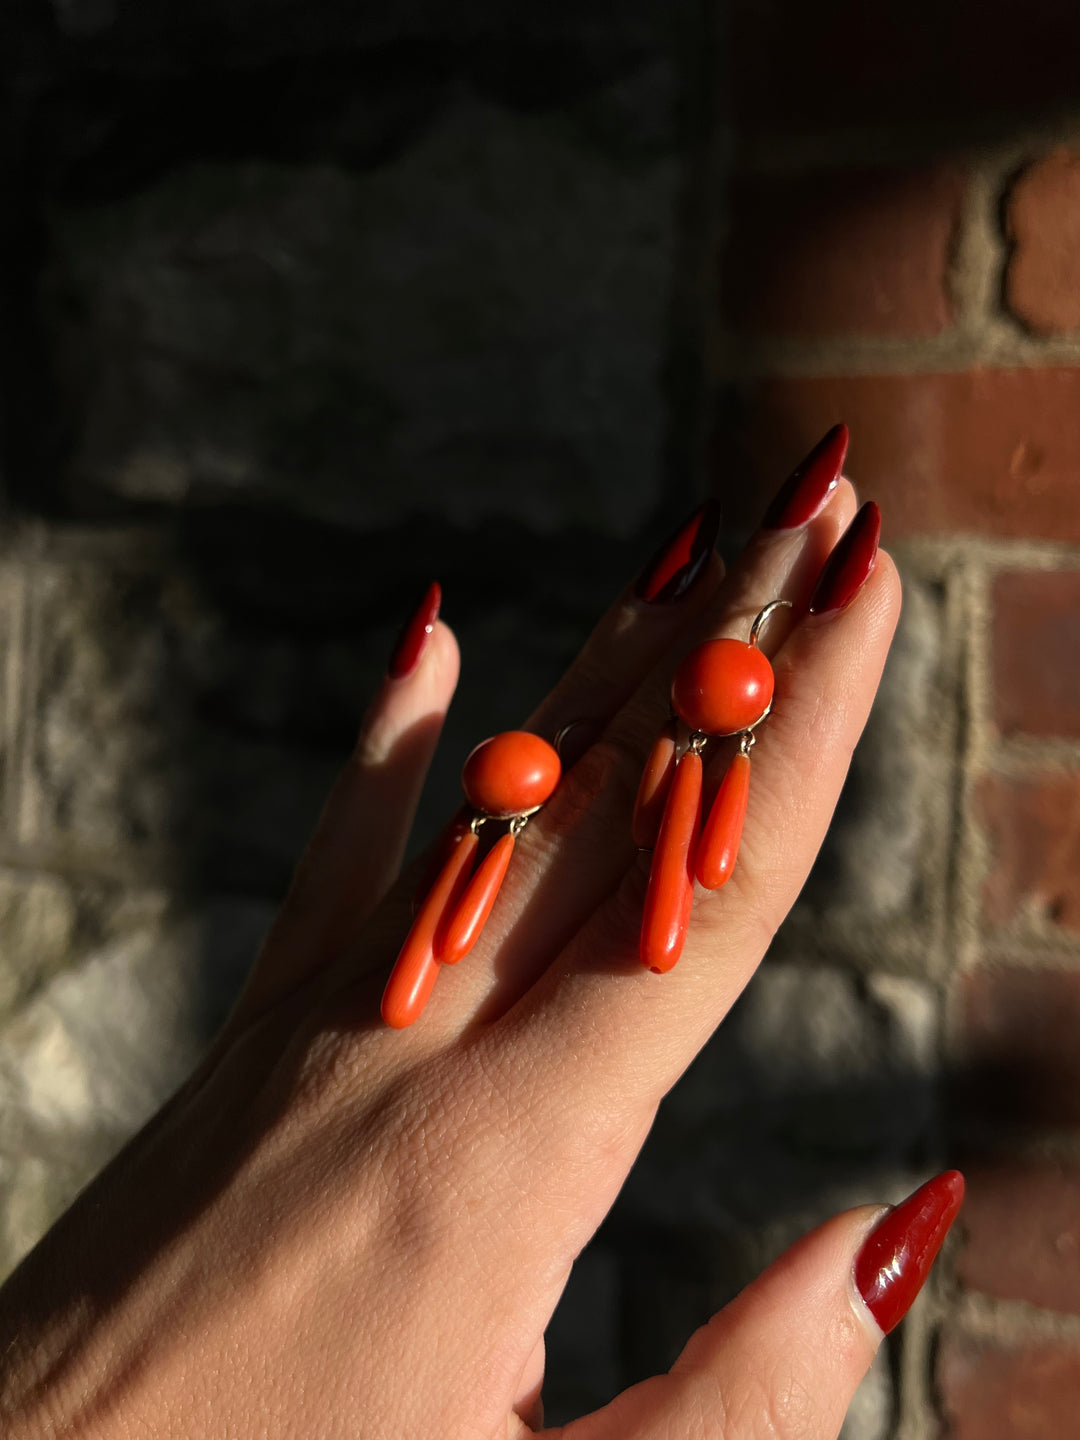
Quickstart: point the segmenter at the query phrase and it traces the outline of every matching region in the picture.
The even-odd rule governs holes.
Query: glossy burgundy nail
[[[834,548],[824,566],[810,602],[810,614],[821,614],[842,609],[852,601],[870,574],[877,554],[881,525],[880,509],[872,500],[862,506]]]
[[[845,424],[834,425],[789,476],[771,503],[762,522],[762,529],[794,529],[806,524],[819,510],[839,482],[849,443],[849,431]]]
[[[962,1205],[965,1187],[963,1176],[955,1169],[936,1176],[885,1215],[866,1239],[856,1259],[854,1277],[859,1292],[883,1332],[888,1334],[906,1314],[921,1289],[944,1240]]]
[[[391,679],[402,679],[413,672],[421,659],[435,626],[441,603],[441,586],[436,582],[431,583],[417,609],[404,626],[395,645],[388,667],[388,674]]]
[[[697,510],[660,549],[642,573],[634,587],[639,599],[658,604],[669,603],[683,597],[703,570],[716,543],[720,528],[721,508],[715,500],[709,500]]]

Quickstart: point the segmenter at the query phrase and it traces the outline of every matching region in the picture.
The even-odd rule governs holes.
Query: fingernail
[[[875,502],[869,501],[861,507],[829,556],[820,575],[809,606],[810,614],[821,614],[842,609],[851,603],[871,572],[876,558],[881,526],[880,510]]]
[[[391,679],[403,679],[412,673],[420,662],[434,628],[439,612],[441,601],[441,586],[433,581],[426,591],[420,605],[404,626],[393,649],[388,668],[388,674]]]
[[[820,509],[839,482],[849,442],[849,431],[845,424],[837,424],[831,428],[787,479],[771,503],[762,522],[762,528],[780,530],[797,528],[807,523]]]
[[[662,546],[641,574],[635,586],[635,593],[640,599],[657,604],[672,603],[687,593],[704,568],[715,546],[720,527],[721,508],[716,500],[709,500],[695,511],[673,536]]]
[[[855,1262],[854,1281],[864,1301],[883,1333],[889,1333],[907,1313],[925,1282],[934,1261],[960,1209],[964,1197],[965,1183],[960,1171],[951,1170],[934,1177],[884,1216],[865,1240]]]

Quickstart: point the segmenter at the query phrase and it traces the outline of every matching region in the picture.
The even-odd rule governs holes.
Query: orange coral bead
[[[470,833],[470,817],[464,806],[461,811],[444,829],[432,847],[430,862],[424,869],[412,900],[412,912],[414,916],[418,913],[444,866],[465,837]]]
[[[554,791],[561,777],[561,763],[555,749],[539,736],[524,731],[509,731],[496,735],[477,746],[468,757],[462,770],[462,783],[467,799],[478,810],[490,816],[504,818],[525,813],[545,803]]]
[[[689,653],[679,665],[672,686],[672,701],[677,712],[692,730],[715,735],[733,734],[745,730],[761,719],[771,703],[774,685],[773,671],[768,659],[757,647],[735,639],[718,639],[706,642]]]
[[[423,1011],[435,982],[439,967],[434,952],[434,939],[443,917],[455,903],[468,881],[478,844],[476,833],[469,831],[451,853],[416,917],[399,954],[384,991],[381,1007],[382,1019],[392,1028],[401,1029],[411,1025]]]
[[[664,973],[673,967],[681,955],[690,916],[693,892],[693,856],[701,815],[702,763],[700,755],[691,750],[686,752],[678,762],[668,795],[653,857],[644,907],[640,945],[640,957],[643,964],[656,973]]]
[[[697,849],[696,860],[696,876],[704,887],[711,890],[718,889],[729,879],[736,861],[748,801],[750,777],[750,758],[739,752],[733,757],[715,797]]]
[[[652,747],[642,775],[636,799],[632,823],[632,837],[635,844],[642,848],[652,847],[656,840],[668,791],[675,769],[676,734],[677,724],[672,720],[663,730]]]
[[[448,913],[435,940],[436,959],[448,964],[455,964],[465,957],[476,943],[493,907],[514,850],[514,835],[509,833],[502,835],[479,866],[453,911]]]

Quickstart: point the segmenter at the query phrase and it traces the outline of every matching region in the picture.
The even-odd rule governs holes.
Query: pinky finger
[[[958,1172],[952,1170],[931,1180],[893,1210],[861,1208],[834,1218],[800,1240],[729,1305],[693,1335],[671,1371],[626,1390],[605,1408],[557,1430],[542,1432],[546,1440],[663,1440],[676,1435],[689,1440],[760,1440],[835,1440],[855,1391],[883,1337],[899,1321],[915,1299],[962,1203],[964,1184]]]
[[[294,875],[287,898],[267,938],[232,1019],[248,1019],[300,985],[325,966],[352,939],[397,878],[424,782],[457,684],[460,664],[457,643],[451,630],[437,618],[440,592],[433,584],[401,636],[385,677],[363,720],[354,750],[334,783],[313,836]]]

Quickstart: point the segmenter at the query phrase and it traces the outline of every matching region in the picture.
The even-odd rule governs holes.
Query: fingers
[[[701,507],[667,540],[637,578],[603,616],[559,683],[530,717],[525,728],[552,739],[567,727],[575,727],[572,740],[568,734],[565,752],[571,764],[635,690],[640,682],[715,594],[723,575],[723,565],[714,550],[719,531],[720,507],[711,500]]]
[[[453,1031],[477,1019],[489,1020],[505,1012],[527,990],[622,881],[637,856],[630,825],[634,795],[648,748],[669,714],[671,677],[680,659],[701,639],[721,634],[747,634],[752,619],[767,601],[786,596],[804,610],[823,563],[855,510],[854,491],[842,481],[810,523],[791,531],[760,531],[696,615],[682,625],[658,656],[649,652],[650,664],[635,692],[610,723],[604,736],[563,780],[551,801],[521,836],[511,871],[480,943],[465,964],[443,977],[424,1016],[424,1026]],[[763,647],[778,644],[788,625],[787,612],[780,612],[762,635]],[[610,947],[602,937],[600,949],[591,951],[593,963],[613,964]]]
[[[397,877],[420,795],[458,679],[460,653],[451,629],[434,617],[439,597],[430,593],[402,635],[388,673],[363,720],[354,751],[335,782],[309,846],[296,871],[286,901],[264,945],[236,1013],[247,1017],[284,995],[324,966],[354,937]]]
[[[651,974],[638,962],[637,950],[648,857],[642,859],[506,1023],[507,1044],[526,1044],[559,1070],[565,1087],[575,1075],[582,1086],[610,1088],[613,1075],[627,1104],[651,1110],[701,1047],[745,985],[804,882],[824,836],[875,693],[899,611],[899,581],[890,558],[881,551],[867,581],[847,609],[803,618],[782,646],[775,660],[776,688],[772,715],[753,754],[749,804],[738,862],[731,880],[717,892],[698,890],[686,945],[677,967],[664,977]],[[579,1044],[583,1026],[595,1039],[587,1048]]]
[[[688,1440],[835,1440],[855,1391],[886,1332],[898,1323],[917,1295],[959,1209],[963,1194],[963,1179],[954,1171],[935,1178],[891,1212],[868,1206],[840,1215],[803,1238],[708,1324],[694,1334],[670,1372],[631,1388],[603,1409],[546,1436],[550,1440],[666,1440],[675,1434]]]

